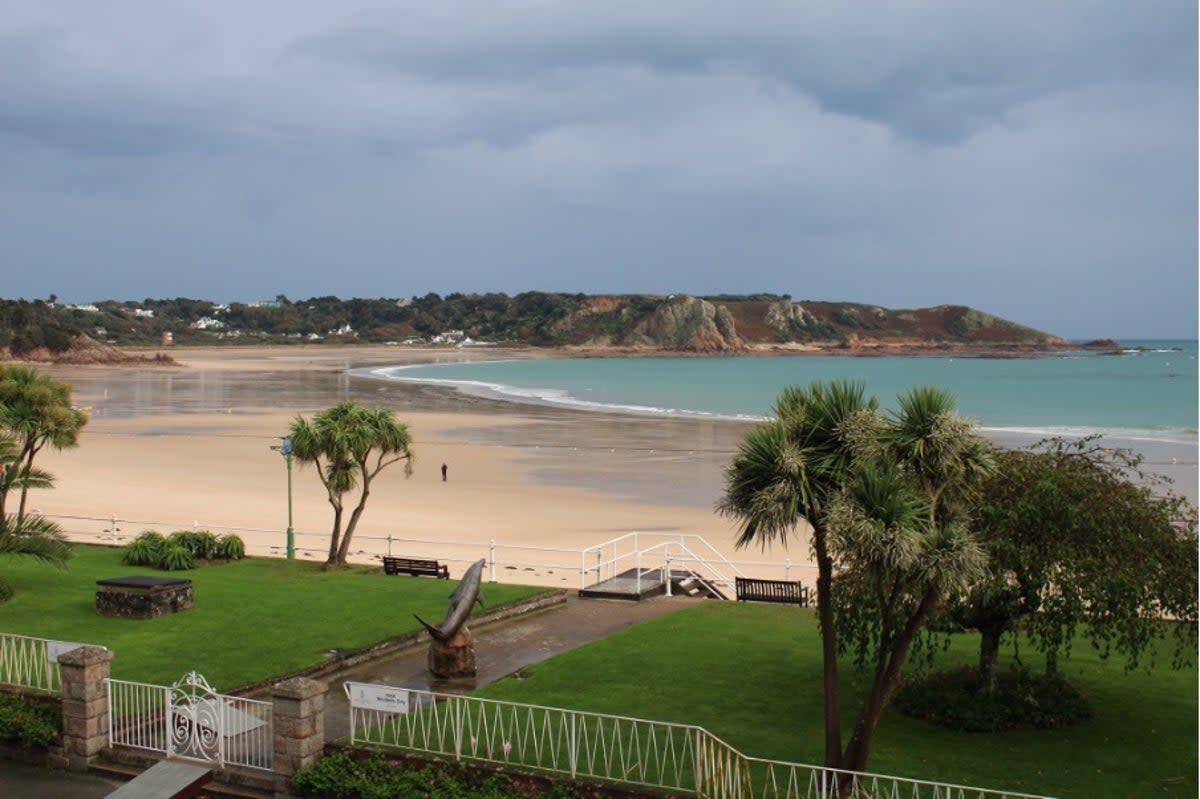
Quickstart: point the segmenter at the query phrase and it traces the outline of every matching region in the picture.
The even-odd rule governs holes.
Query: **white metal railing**
[[[347,682],[352,743],[392,748],[605,781],[676,791],[710,799],[983,799],[1048,799],[1033,795],[761,759],[746,756],[701,727],[388,686]]]
[[[795,571],[806,573],[813,568],[806,563],[794,563],[789,559],[778,561],[729,560],[700,535],[634,532],[597,545],[582,548],[535,546],[491,540],[463,541],[358,533],[349,559],[356,562],[372,562],[391,555],[434,558],[464,567],[485,556],[489,582],[502,581],[506,573],[528,580],[531,569],[553,575],[577,575],[581,589],[633,567],[642,551],[664,541],[675,541],[694,554],[676,564],[682,568],[714,568],[737,575],[753,570],[753,576],[793,580]],[[229,533],[241,535],[250,554],[277,556],[284,554],[286,534],[282,529],[207,523],[200,521],[171,521],[44,514],[59,523],[70,540],[111,545],[125,545],[149,528],[166,534],[179,529],[205,529],[219,535]],[[329,532],[295,531],[297,558],[324,559],[328,550]],[[660,568],[661,562],[646,562],[644,571]]]
[[[768,563],[730,560],[703,537],[695,534],[669,533],[648,533],[639,531],[626,534],[581,551],[580,572],[580,588],[585,588],[589,580],[599,583],[632,570],[639,584],[643,575],[663,569],[664,578],[672,567],[684,570],[699,578],[710,587],[732,588],[735,576],[747,577],[742,567],[750,568],[768,566],[774,570],[782,567],[784,580],[792,580],[792,570],[812,569],[808,564],[794,564],[789,560]]]
[[[200,675],[193,671],[170,687],[111,679],[108,683],[109,709],[109,741],[111,746],[123,746],[159,752],[166,755],[215,763],[219,766],[234,765],[267,770],[272,768],[274,747],[271,703],[216,693]]]
[[[58,693],[61,687],[61,672],[57,656],[86,644],[32,637],[0,632],[0,684],[47,693]]]

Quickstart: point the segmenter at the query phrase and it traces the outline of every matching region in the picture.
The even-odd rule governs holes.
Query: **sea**
[[[452,386],[466,393],[500,399],[613,413],[724,418],[750,420],[769,418],[776,397],[784,387],[831,380],[860,381],[885,409],[895,407],[895,398],[916,386],[935,385],[956,395],[959,413],[976,420],[984,432],[1076,436],[1099,434],[1122,439],[1197,444],[1198,387],[1197,340],[1146,340],[1124,342],[1120,355],[1078,351],[1033,358],[797,356],[761,357],[667,357],[497,360],[369,369],[374,378]]]

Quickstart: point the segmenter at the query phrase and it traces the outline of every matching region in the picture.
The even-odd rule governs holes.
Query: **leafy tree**
[[[726,471],[726,492],[717,510],[741,523],[738,545],[786,543],[791,536],[806,529],[817,570],[817,608],[822,643],[826,766],[854,771],[864,769],[878,722],[899,682],[902,668],[932,613],[946,598],[982,573],[984,555],[966,526],[970,485],[989,469],[986,447],[971,425],[955,415],[951,398],[936,389],[916,389],[900,399],[898,412],[886,417],[878,413],[876,400],[864,398],[862,385],[837,382],[785,389],[777,399],[774,420],[751,430]],[[845,749],[841,731],[837,655],[853,648],[860,664],[873,667],[871,689]]]
[[[62,569],[71,555],[71,549],[57,524],[37,514],[31,514],[19,519],[13,514],[0,515],[0,555],[24,555],[36,558]],[[0,576],[0,602],[12,595],[12,586]]]
[[[412,459],[411,440],[407,426],[396,420],[392,411],[382,408],[367,408],[349,400],[319,413],[310,421],[298,416],[290,428],[294,456],[302,464],[313,463],[334,513],[330,547],[326,568],[345,566],[352,537],[366,505],[373,479],[386,467],[399,461],[406,463],[406,476],[411,474]],[[348,520],[344,518],[345,496],[357,489],[359,493]]]
[[[33,468],[35,456],[48,444],[56,450],[76,447],[82,427],[87,423],[87,414],[72,406],[72,390],[69,384],[39,373],[32,367],[17,365],[0,366],[0,431],[4,431],[16,448],[16,454],[5,471],[5,479],[0,482],[0,517],[4,514],[9,490],[19,488],[20,498],[16,516],[19,523],[24,517],[28,489],[36,487],[47,487],[50,476]]]
[[[1127,450],[1103,448],[1094,437],[1076,441],[1051,438],[1028,450],[1007,450],[997,453],[999,468],[983,483],[978,514],[978,530],[991,558],[986,577],[973,585],[952,613],[960,623],[980,631],[979,692],[988,695],[995,689],[997,660],[1003,636],[1022,630],[1046,657],[1047,671],[1054,672],[1059,655],[1067,654],[1079,630],[1104,657],[1115,651],[1130,668],[1136,667],[1156,639],[1174,637],[1174,666],[1189,661],[1197,646],[1197,531],[1195,510],[1180,496],[1155,494],[1162,486],[1141,471],[1141,456]]]

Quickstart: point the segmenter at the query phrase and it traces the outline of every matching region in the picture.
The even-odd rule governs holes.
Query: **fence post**
[[[387,557],[393,557],[392,546],[392,540],[393,538],[390,532],[387,537]]]
[[[325,683],[297,676],[272,686],[273,760],[275,790],[277,794],[290,795],[292,777],[300,770],[316,762],[324,751],[324,700],[327,687]]]
[[[671,560],[670,554],[668,554],[665,563],[663,580],[665,584],[665,592],[667,597],[672,597],[672,583]]]
[[[573,712],[570,715],[570,740],[568,752],[570,771],[572,779],[577,778],[577,760],[578,756],[577,743],[577,735],[576,726],[578,714]]]
[[[110,531],[112,535],[112,542],[115,546],[118,542],[118,538],[117,534],[118,530],[117,523],[117,518],[114,513],[110,519]]]
[[[489,583],[495,583],[496,581],[495,571],[496,565],[495,551],[496,547],[494,539],[489,539]]]
[[[83,646],[60,655],[63,738],[63,748],[69,769],[84,772],[108,742],[109,726],[109,702],[107,681],[110,675],[111,652],[101,647]]]

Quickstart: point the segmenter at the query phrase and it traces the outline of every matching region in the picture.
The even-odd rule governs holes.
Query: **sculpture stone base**
[[[474,677],[476,673],[476,662],[472,637],[468,628],[464,627],[452,638],[444,643],[432,638],[427,660],[428,667],[431,673],[440,678]]]

